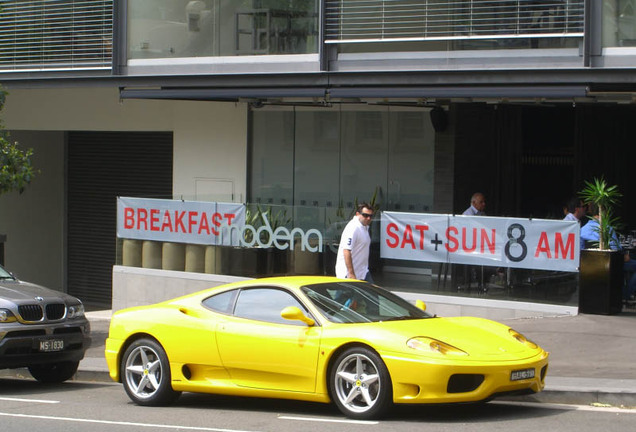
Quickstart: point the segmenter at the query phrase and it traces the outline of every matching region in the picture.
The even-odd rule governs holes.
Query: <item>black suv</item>
[[[36,380],[48,383],[58,383],[70,379],[76,372],[80,361],[90,344],[90,325],[84,314],[84,306],[80,300],[72,296],[33,284],[19,280],[0,266],[0,369],[26,367]]]

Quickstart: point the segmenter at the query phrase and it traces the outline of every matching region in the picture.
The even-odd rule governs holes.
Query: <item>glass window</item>
[[[341,140],[342,144],[341,161],[340,187],[346,210],[353,211],[356,202],[370,202],[375,191],[386,191],[388,147],[389,136],[388,129],[388,109],[381,110],[343,110],[341,117]]]
[[[389,117],[388,187],[386,209],[391,210],[414,212],[433,212],[434,168],[434,145],[435,135],[428,111],[403,109],[398,111],[391,111]]]
[[[312,302],[325,316],[329,321],[344,323],[355,323],[413,319],[430,318],[431,315],[409,303],[403,299],[388,291],[371,284],[358,282],[340,282],[309,285],[302,288],[303,291]]]
[[[203,305],[213,310],[218,312],[227,314],[231,314],[235,299],[238,293],[238,290],[231,290],[213,296],[208,298],[203,301]]]
[[[293,111],[271,111],[259,110],[254,113],[252,126],[252,143],[250,198],[252,202],[263,204],[291,204],[293,197],[293,173],[294,117]]]
[[[128,0],[128,58],[133,59],[181,57],[256,55],[317,53],[318,47],[318,0]]]
[[[306,308],[294,297],[289,293],[279,289],[271,288],[258,288],[254,289],[241,290],[235,308],[234,315],[238,317],[274,323],[300,325],[301,323],[289,321],[281,317],[281,313],[283,309],[289,306],[295,306],[307,313]]]
[[[316,222],[335,218],[339,203],[339,158],[340,150],[339,127],[339,116],[336,108],[296,108],[295,113],[294,189],[295,217],[295,226],[305,229],[316,228]]]
[[[2,29],[0,40],[0,70],[18,70],[49,69],[58,70],[71,69],[75,70],[112,67],[113,19],[113,0],[56,1],[44,0],[19,1],[3,0],[0,3],[0,29]]]
[[[362,2],[355,0],[326,0],[326,41],[339,42],[340,52],[364,52],[381,50],[392,51],[432,51],[451,50],[549,48],[576,47],[583,36],[584,0],[557,1],[551,0],[521,1],[496,1],[440,0],[433,2],[406,0],[388,2],[381,0],[369,0]],[[390,43],[391,47],[377,47],[377,42]]]
[[[395,210],[425,212],[433,210],[434,164],[434,145],[435,135],[428,108],[350,106],[345,108],[337,107],[331,108],[308,108],[284,109],[267,107],[252,110],[250,202],[267,205],[295,205],[293,227],[313,228],[322,224],[329,226],[347,221],[352,214],[356,202],[375,200],[382,210]]]
[[[334,110],[297,110],[295,117],[296,124],[295,131],[295,175],[294,202],[300,206],[329,207],[336,206],[338,202],[338,178],[340,145],[338,112]]]
[[[607,0],[603,2],[603,45],[607,47],[632,47],[636,46],[636,0]]]
[[[14,277],[7,271],[2,267],[0,265],[0,279],[14,279]]]

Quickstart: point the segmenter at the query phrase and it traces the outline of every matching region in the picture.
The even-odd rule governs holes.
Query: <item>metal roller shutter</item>
[[[68,292],[80,298],[88,305],[110,307],[112,298],[112,267],[116,261],[116,196],[172,198],[173,136],[171,132],[69,132],[68,137],[68,201],[67,205],[68,235],[67,254]]]

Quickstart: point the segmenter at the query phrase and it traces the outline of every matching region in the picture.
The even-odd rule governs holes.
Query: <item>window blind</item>
[[[66,69],[86,68],[90,69],[111,67],[113,30],[113,0],[64,0],[12,1],[0,0],[0,71]]]
[[[570,37],[583,35],[584,19],[584,0],[518,0],[514,1],[498,0],[489,1],[477,0],[326,0],[325,19],[325,37],[327,42],[335,43],[406,40],[431,40],[485,38],[544,37]]]

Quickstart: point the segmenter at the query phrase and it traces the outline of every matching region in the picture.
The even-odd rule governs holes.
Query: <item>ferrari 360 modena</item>
[[[333,403],[348,417],[358,419],[379,418],[394,404],[431,404],[487,401],[500,395],[532,393],[543,390],[548,364],[548,353],[513,329],[491,320],[469,317],[442,318],[427,313],[422,303],[413,304],[397,295],[370,283],[330,277],[308,277],[294,276],[251,280],[224,285],[154,305],[130,308],[116,312],[112,318],[105,352],[111,378],[122,383],[127,395],[138,405],[163,405],[171,403],[183,392],[193,392],[286,399]]]

